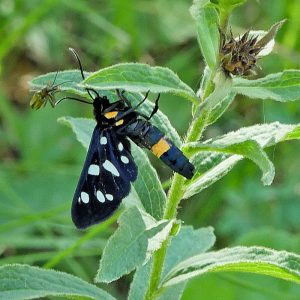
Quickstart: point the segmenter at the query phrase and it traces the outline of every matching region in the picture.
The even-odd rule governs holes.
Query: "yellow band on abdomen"
[[[150,150],[153,154],[159,158],[159,157],[170,149],[170,146],[168,142],[163,138],[161,138],[157,143],[152,146]]]

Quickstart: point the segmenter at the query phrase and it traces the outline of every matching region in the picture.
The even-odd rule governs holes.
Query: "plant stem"
[[[154,253],[153,258],[153,262],[148,288],[145,296],[145,300],[153,300],[157,298],[159,291],[159,286],[164,263],[168,246],[171,238],[171,234],[163,243],[160,249]],[[168,195],[167,199],[165,212],[163,218],[168,220],[175,219],[177,214],[177,209],[179,204],[183,197],[186,190],[186,186],[185,185],[186,179],[182,176],[176,173],[173,178],[171,186]],[[199,115],[196,114],[196,116],[190,126],[185,140],[185,143],[182,147],[184,153],[185,144],[187,143],[198,141],[201,137],[207,123],[207,119],[210,112],[204,111]],[[212,70],[204,89],[202,98],[202,102],[213,92],[214,88],[214,81],[217,71],[217,67],[219,63],[217,63],[217,66]],[[229,16],[223,15],[223,23],[221,27],[223,28],[227,25],[228,17]]]
[[[220,9],[220,28],[224,31],[226,31],[226,29],[228,25],[229,18],[231,11],[232,10],[224,9]]]
[[[158,290],[162,271],[165,258],[169,242],[171,237],[170,237],[163,243],[161,247],[153,256],[153,262],[148,289],[146,293],[145,300],[152,300],[156,298],[156,291]],[[183,196],[186,189],[184,184],[186,180],[184,177],[176,173],[173,178],[171,186],[168,195],[165,212],[163,218],[170,220],[176,218],[177,212],[177,208]],[[201,116],[198,118],[194,119],[190,127],[186,138],[186,142],[191,142],[199,140],[204,129],[206,124],[206,116]]]

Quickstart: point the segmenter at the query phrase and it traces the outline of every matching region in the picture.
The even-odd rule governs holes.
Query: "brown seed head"
[[[221,32],[221,42],[220,57],[221,65],[224,70],[227,74],[242,76],[253,74],[256,64],[259,52],[264,48],[257,45],[257,36],[249,36],[249,31],[243,34],[243,36],[236,39],[234,39],[231,30],[229,36],[230,37],[226,38],[225,34]]]

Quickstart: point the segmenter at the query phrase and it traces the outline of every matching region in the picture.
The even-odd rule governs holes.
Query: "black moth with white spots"
[[[106,219],[118,208],[123,198],[129,194],[130,190],[130,184],[137,178],[137,168],[130,153],[130,147],[129,142],[125,137],[121,137],[115,133],[115,131],[109,128],[101,128],[101,124],[97,124],[94,130],[84,166],[75,193],[72,206],[72,218],[74,223],[77,227],[82,229]]]
[[[158,128],[152,125],[149,121],[153,115],[157,112],[159,96],[156,100],[152,113],[148,116],[139,113],[136,109],[147,99],[148,92],[145,97],[136,107],[132,107],[128,99],[124,96],[124,92],[117,91],[118,101],[110,103],[107,97],[99,95],[97,91],[89,88],[85,88],[93,100],[92,103],[79,99],[68,97],[57,101],[56,105],[64,99],[71,99],[92,104],[94,108],[94,114],[97,124],[93,132],[85,163],[76,189],[72,204],[72,219],[77,228],[83,229],[106,219],[117,209],[121,202],[130,192],[131,184],[137,177],[137,167],[131,155],[130,148],[129,138],[136,144],[141,147],[147,148],[173,170],[191,180],[194,173],[194,167],[177,147],[168,139],[164,135]],[[81,63],[75,50],[70,48],[77,60],[80,68],[82,78],[84,79],[84,75]]]

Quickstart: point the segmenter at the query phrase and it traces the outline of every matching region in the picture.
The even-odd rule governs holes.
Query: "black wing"
[[[72,219],[77,228],[82,229],[104,220],[114,213],[120,204],[123,198],[129,194],[132,182],[137,178],[137,169],[130,152],[130,146],[128,140],[124,137],[117,135],[113,129],[106,129],[101,132],[99,127],[96,126],[93,133],[86,159],[74,196],[72,206]]]

